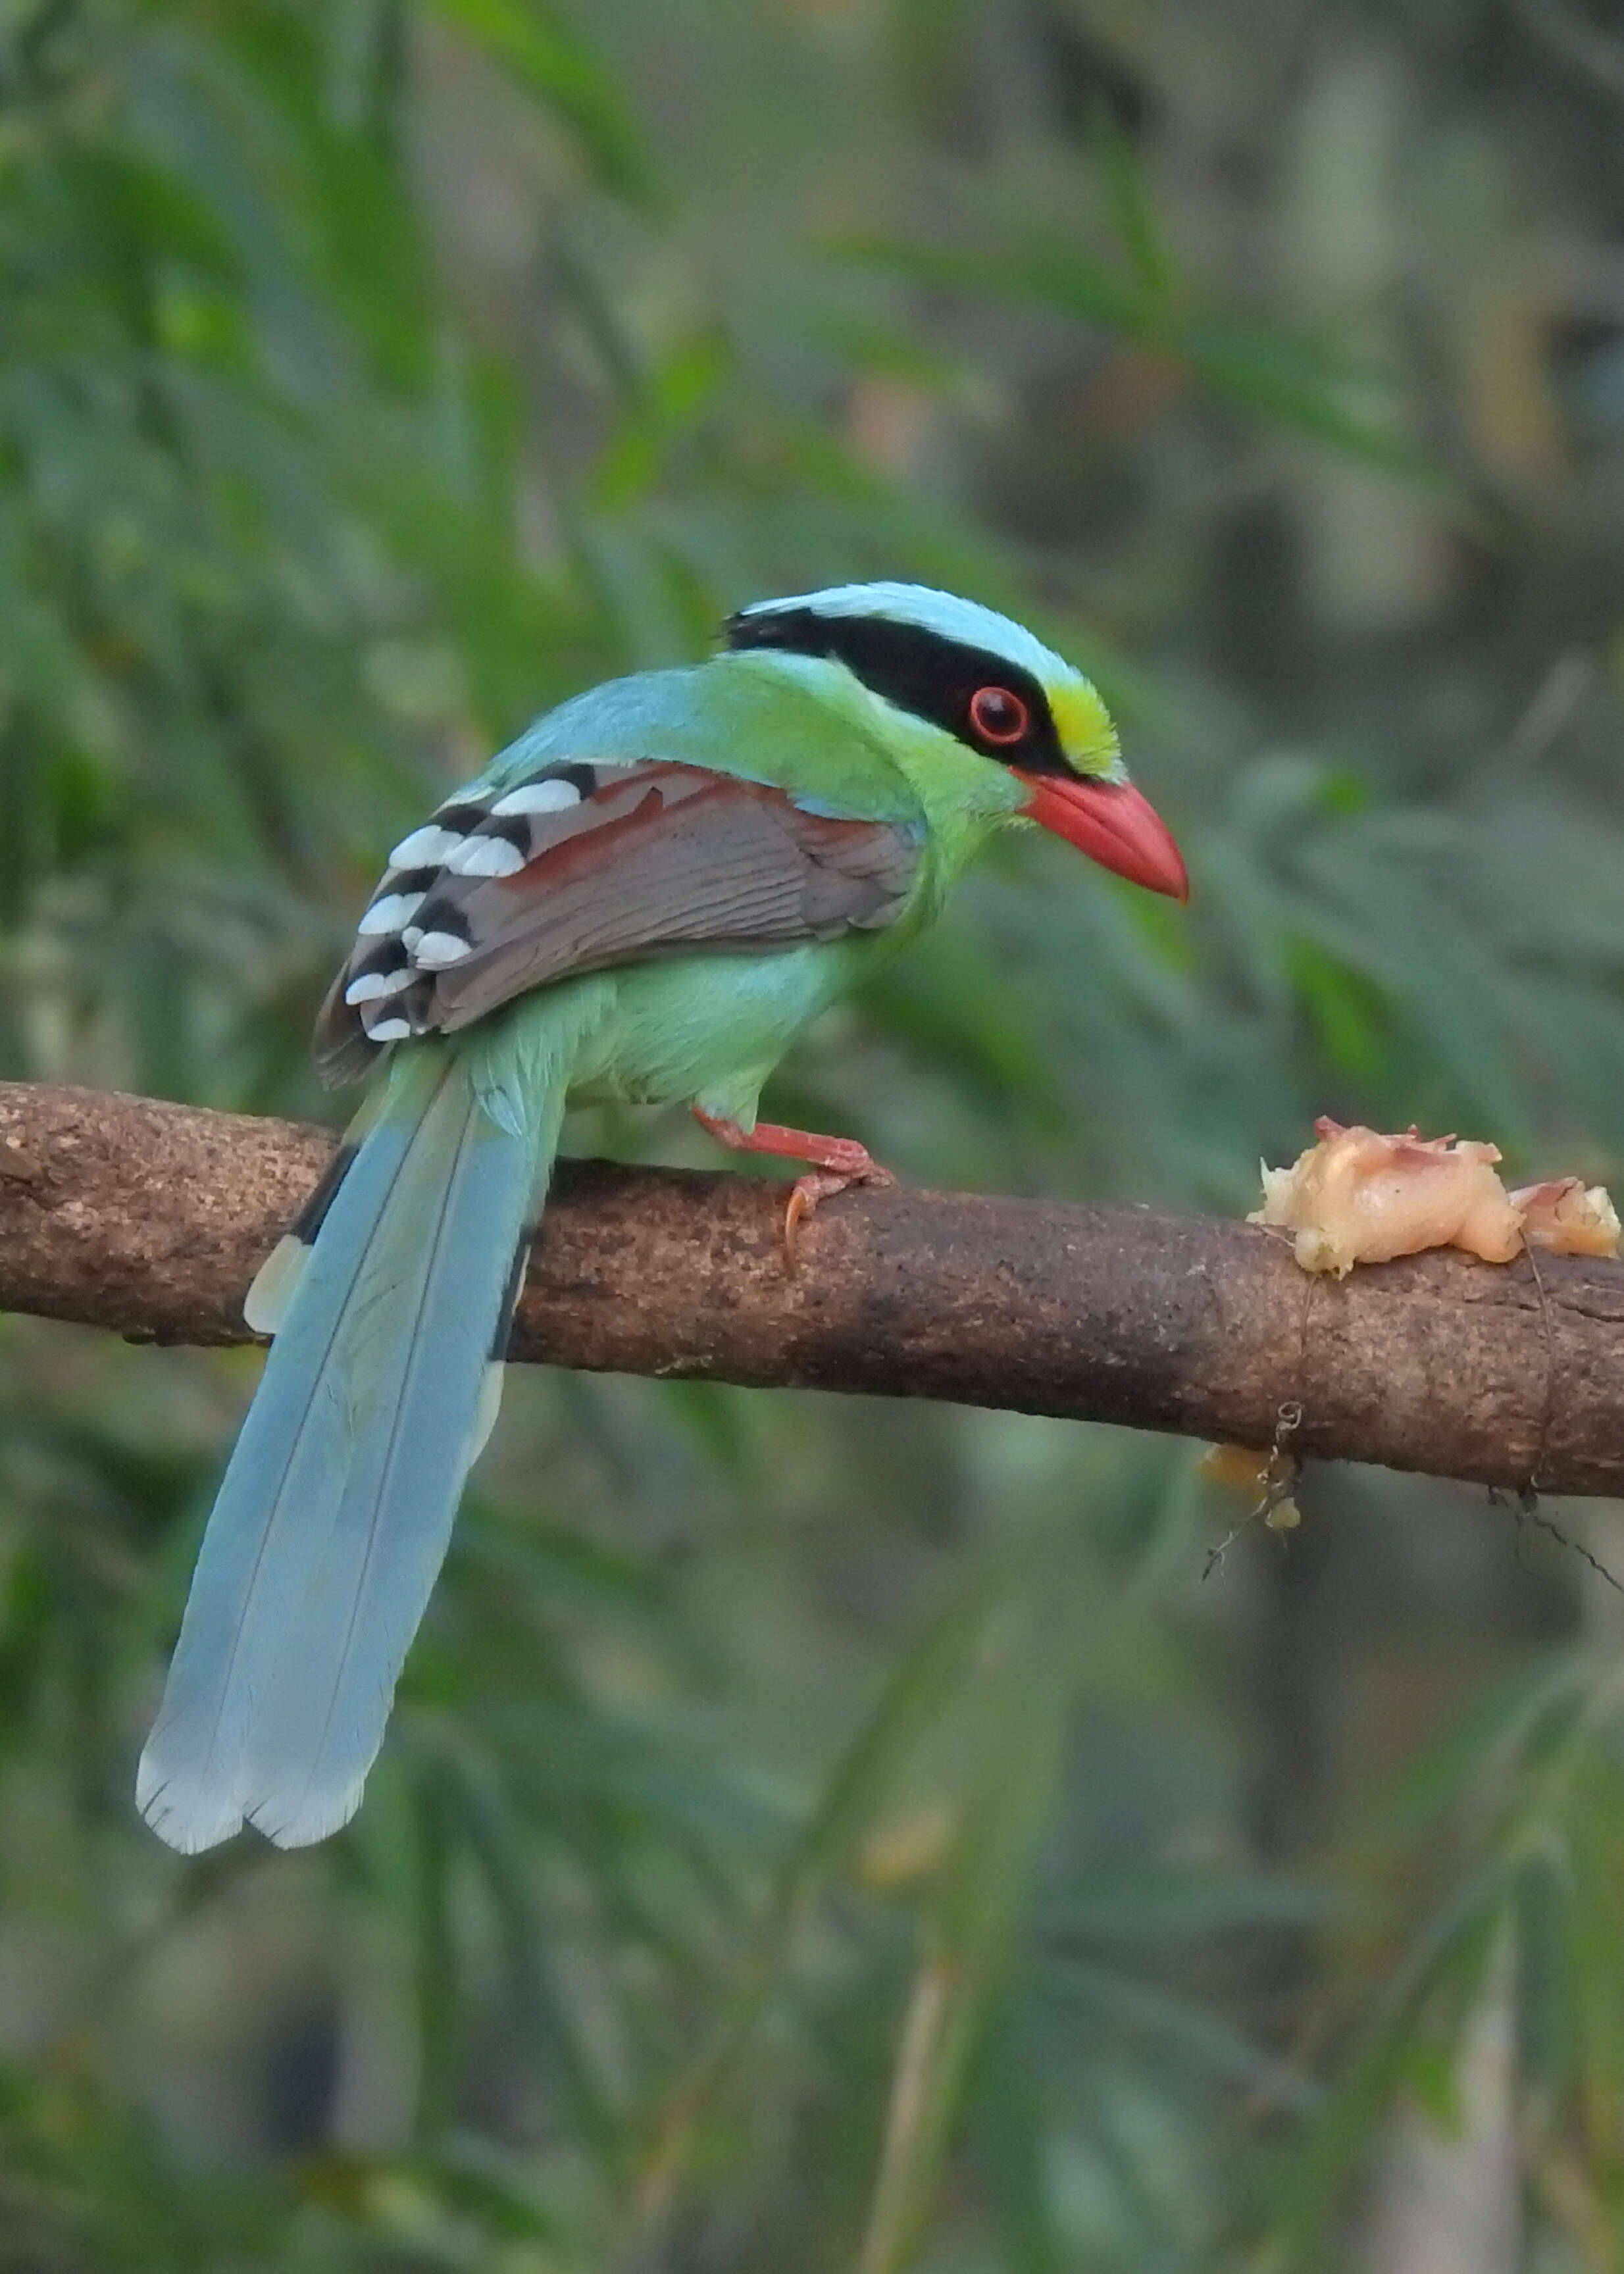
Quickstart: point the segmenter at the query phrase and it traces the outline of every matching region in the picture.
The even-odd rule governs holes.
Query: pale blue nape
[[[896,736],[919,737],[921,723],[892,712],[838,663],[791,651],[756,648],[722,655],[706,663],[647,671],[587,689],[538,719],[492,759],[479,781],[506,786],[553,761],[641,764],[653,749],[671,760],[783,787],[807,810],[854,815],[903,825],[923,820],[916,793],[892,763]],[[741,612],[748,618],[808,608],[827,616],[882,617],[1000,655],[1051,690],[1090,686],[1086,675],[1015,621],[983,605],[922,585],[878,581],[845,585],[755,605]],[[861,740],[843,754],[831,737],[830,704],[844,710]],[[832,794],[821,796],[804,787],[808,776],[825,781]],[[891,716],[877,735],[872,725],[876,705]],[[932,746],[946,741],[931,729]]]
[[[1080,680],[1083,674],[1019,622],[980,603],[924,585],[884,581],[834,586],[807,594],[756,603],[740,613],[749,618],[807,609],[823,616],[880,617],[931,632],[959,644],[993,651],[1027,672],[1046,686]]]

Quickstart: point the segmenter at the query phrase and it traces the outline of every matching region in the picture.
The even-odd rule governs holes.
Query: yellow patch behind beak
[[[1116,731],[1097,692],[1087,681],[1080,678],[1047,689],[1050,709],[1064,755],[1079,772],[1098,777],[1109,772],[1119,758]]]

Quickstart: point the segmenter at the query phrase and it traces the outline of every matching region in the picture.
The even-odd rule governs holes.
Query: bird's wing
[[[652,759],[609,763],[549,759],[522,779],[487,780],[459,794],[397,847],[317,1023],[317,1063],[334,1080],[368,1070],[372,1045],[465,1026],[509,998],[551,980],[666,953],[703,949],[771,949],[886,926],[906,907],[924,849],[922,819],[858,817],[800,805],[786,790],[703,766]]]

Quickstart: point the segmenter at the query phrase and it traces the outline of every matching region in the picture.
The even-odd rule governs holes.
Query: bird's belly
[[[714,1111],[753,1112],[756,1091],[800,1028],[859,976],[877,943],[871,939],[814,944],[778,952],[682,956],[635,966],[615,974],[615,1003],[596,1048],[570,1086],[571,1103],[701,1102]]]

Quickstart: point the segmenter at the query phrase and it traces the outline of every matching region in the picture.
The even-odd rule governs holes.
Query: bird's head
[[[936,728],[1013,777],[1027,794],[1017,810],[1127,879],[1184,900],[1189,895],[1185,867],[1168,826],[1129,779],[1109,715],[1090,681],[1018,623],[981,605],[921,585],[873,582],[748,606],[730,618],[724,632],[729,651],[768,650],[823,658],[842,665],[879,701]]]

